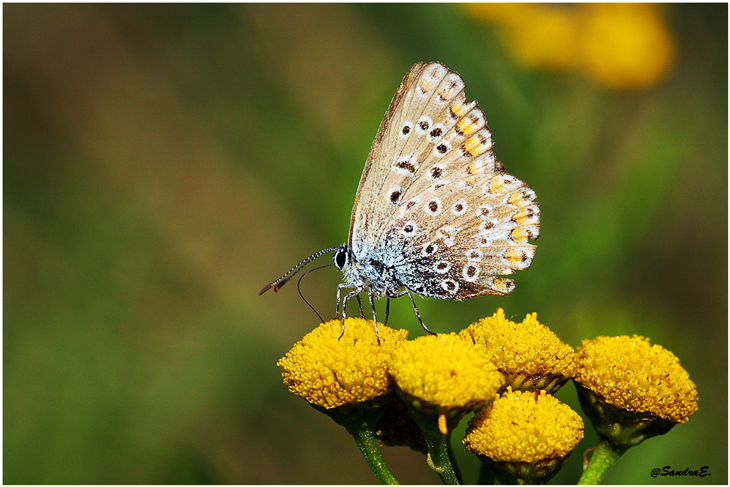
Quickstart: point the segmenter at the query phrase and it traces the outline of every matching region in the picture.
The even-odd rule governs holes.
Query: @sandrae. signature
[[[669,466],[665,466],[661,468],[653,468],[651,471],[651,477],[672,476],[694,476],[705,477],[710,475],[708,470],[710,466],[703,466],[698,469],[690,469],[689,467],[682,470],[676,470]]]

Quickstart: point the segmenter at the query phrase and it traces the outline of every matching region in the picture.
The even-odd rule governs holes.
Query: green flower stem
[[[578,485],[596,485],[601,482],[610,468],[621,456],[623,452],[604,441],[599,444],[594,450],[590,459],[581,477],[578,482]]]
[[[381,454],[374,436],[373,429],[364,427],[354,431],[350,431],[367,462],[381,483],[385,485],[397,485],[398,483],[387,466]]]
[[[309,403],[313,408],[328,415],[336,422],[342,426],[351,434],[369,465],[381,483],[389,485],[397,485],[398,483],[387,466],[381,454],[374,436],[375,426],[385,412],[385,405],[396,396],[392,394],[369,401],[365,401],[336,408],[328,409]]]
[[[449,433],[445,435],[440,432],[437,428],[425,428],[423,431],[429,450],[427,461],[429,467],[438,472],[445,485],[459,485],[460,482],[452,464],[448,446],[451,434]]]

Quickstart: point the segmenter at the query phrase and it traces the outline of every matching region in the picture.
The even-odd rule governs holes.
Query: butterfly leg
[[[336,300],[336,308],[335,318],[336,320],[339,316],[340,311],[341,295],[341,290],[344,288],[348,288],[347,284],[343,283],[342,283],[337,286]]]
[[[434,335],[437,334],[433,332],[426,326],[421,317],[414,300],[410,292],[406,288],[404,290],[393,295],[388,297],[398,298],[404,295],[408,295],[413,307],[416,316],[423,328],[430,334]]]
[[[416,316],[419,321],[424,329],[425,330],[430,334],[434,335],[437,334],[433,332],[426,326],[421,317],[411,293],[406,290],[405,291],[405,292],[408,296],[411,302]]]
[[[376,337],[378,344],[380,344],[378,329],[377,324],[376,308],[375,307],[373,298],[373,294],[369,293],[368,294],[368,295],[372,311]]]
[[[361,291],[360,287],[355,289],[354,289],[345,296],[342,302],[342,331],[340,336],[338,339],[344,335],[345,330],[346,308],[347,301],[353,297],[358,296]],[[338,307],[339,305],[339,294],[340,286],[338,286]]]
[[[389,315],[389,297],[386,297],[386,303],[385,320],[384,325],[387,326],[388,319]]]
[[[365,317],[363,309],[362,304],[359,293],[357,296],[357,299],[361,315],[361,319],[362,317],[364,319]]]

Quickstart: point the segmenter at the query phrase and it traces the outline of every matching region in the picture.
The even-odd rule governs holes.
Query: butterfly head
[[[366,276],[361,264],[349,246],[344,244],[334,250],[333,261],[336,267],[344,274],[346,285],[354,288],[361,289],[365,288],[365,283],[369,281]]]

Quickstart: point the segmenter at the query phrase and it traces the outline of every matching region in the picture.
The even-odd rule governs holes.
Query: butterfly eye
[[[438,245],[432,242],[427,244],[422,248],[421,255],[425,257],[428,257],[434,254],[438,251]]]
[[[481,236],[477,239],[479,247],[491,247],[493,244],[493,239],[485,236]]]
[[[428,133],[427,139],[429,143],[436,143],[442,138],[446,131],[446,127],[442,124],[435,123],[432,127]]]
[[[450,269],[451,267],[451,263],[447,261],[439,261],[434,264],[434,270],[438,273],[443,274],[447,273]]]
[[[339,269],[343,269],[347,263],[348,258],[347,257],[347,250],[343,248],[339,248],[335,253],[333,259],[335,264]]]
[[[494,228],[496,222],[492,219],[485,219],[479,226],[479,231],[482,232],[486,232]]]
[[[437,198],[432,198],[424,207],[426,213],[434,216],[439,214],[442,208],[441,201]]]
[[[444,155],[450,151],[451,147],[450,143],[447,141],[443,141],[438,144],[438,145],[434,147],[434,154],[436,157],[440,157]]]
[[[414,161],[411,156],[406,156],[397,160],[396,164],[393,166],[393,170],[400,174],[412,177],[415,173],[418,168],[418,163],[414,163]]]
[[[483,257],[483,252],[477,249],[471,249],[466,252],[467,259],[471,261],[480,261]]]
[[[450,293],[455,293],[459,290],[459,285],[455,280],[451,279],[444,279],[441,283],[441,287],[446,291]]]
[[[471,282],[475,282],[479,276],[480,270],[479,266],[470,262],[469,264],[465,265],[463,269],[463,276],[466,281]]]
[[[476,209],[476,213],[479,218],[488,218],[491,214],[492,210],[491,206],[487,205],[481,205]]]

